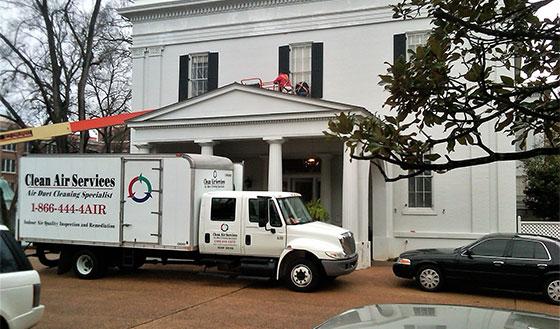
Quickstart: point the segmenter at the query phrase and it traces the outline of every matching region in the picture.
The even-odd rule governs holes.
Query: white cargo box
[[[19,184],[17,226],[18,239],[33,242],[46,242],[94,245],[126,246],[144,248],[195,250],[198,245],[198,217],[200,196],[207,191],[222,190],[233,190],[233,163],[227,158],[192,154],[170,155],[147,154],[142,155],[33,155],[22,157],[19,163]]]

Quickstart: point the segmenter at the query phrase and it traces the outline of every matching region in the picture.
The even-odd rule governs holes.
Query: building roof
[[[257,123],[264,120],[282,121],[291,120],[306,121],[327,120],[342,112],[349,113],[359,116],[368,116],[373,115],[362,107],[354,105],[294,95],[236,83],[232,83],[199,96],[180,102],[169,105],[127,121],[128,126],[133,128],[146,127],[162,127],[172,125],[176,127],[183,125],[206,125],[242,123],[246,124],[252,122]]]

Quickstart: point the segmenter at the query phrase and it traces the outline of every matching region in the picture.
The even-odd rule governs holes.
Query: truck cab
[[[323,279],[332,279],[338,276],[352,272],[355,268],[357,261],[354,238],[350,231],[336,226],[312,220],[299,194],[286,192],[215,191],[203,194],[200,201],[199,236],[199,250],[202,255],[218,257],[223,256],[231,260],[231,256],[237,256],[242,274],[249,275],[268,276],[284,280],[291,289],[298,291],[312,291]]]

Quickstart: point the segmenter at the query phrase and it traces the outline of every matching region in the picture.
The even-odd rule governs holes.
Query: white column
[[[213,148],[216,143],[215,141],[209,140],[196,140],[195,143],[197,143],[201,148],[201,154],[204,155],[213,155]]]
[[[360,223],[369,219],[360,217],[364,213],[361,210],[360,201],[364,199],[360,197],[360,192],[362,192],[359,173],[360,171],[358,160],[350,158],[350,150],[344,146],[343,163],[343,181],[342,204],[342,221],[343,227],[352,231],[354,235],[356,244],[356,251],[359,257],[357,269],[367,268],[371,265],[369,242],[362,239],[364,233],[362,230]],[[365,233],[367,237],[367,229]]]
[[[331,201],[331,164],[332,154],[319,154],[321,169],[321,182],[320,199],[322,204],[329,214],[332,217],[331,206],[332,202]]]
[[[359,210],[358,205],[358,184],[358,160],[351,160],[350,156],[350,152],[348,148],[344,146],[343,163],[343,180],[342,203],[342,226],[352,231],[357,238],[359,228],[358,223]]]
[[[358,230],[356,236],[356,240],[359,245],[357,249],[360,253],[359,257],[361,258],[357,268],[366,268],[371,266],[371,259],[372,255],[371,251],[372,241],[369,241],[369,208],[371,196],[370,194],[369,183],[370,165],[369,161],[361,160],[358,163],[358,180],[359,184],[358,189],[358,204],[359,202]]]
[[[285,140],[280,137],[273,137],[271,138],[263,138],[269,145],[268,186],[268,191],[282,191],[282,144]]]

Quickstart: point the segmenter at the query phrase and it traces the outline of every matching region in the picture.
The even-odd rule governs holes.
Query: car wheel
[[[59,255],[61,254],[52,252],[51,251],[46,249],[42,246],[37,246],[36,252],[37,256],[38,259],[41,264],[48,267],[55,267],[58,265],[59,259]],[[51,258],[47,257],[47,254],[51,255],[51,257],[55,255],[55,254],[58,255],[58,256],[54,256],[57,258]]]
[[[547,299],[550,303],[556,304],[560,304],[560,279],[558,278],[552,278],[547,280],[545,285],[544,292],[545,295]]]
[[[438,291],[442,289],[443,283],[443,278],[442,274],[440,270],[437,266],[433,265],[425,265],[420,268],[417,273],[416,277],[416,281],[420,288],[425,291]]]
[[[319,268],[313,261],[307,259],[301,258],[291,263],[288,270],[286,280],[288,287],[292,290],[300,292],[307,292],[312,291],[316,289],[321,280]]]
[[[101,277],[105,273],[106,269],[106,265],[102,258],[100,258],[98,254],[88,249],[84,249],[79,251],[75,253],[73,265],[75,274],[82,279],[93,279]]]

